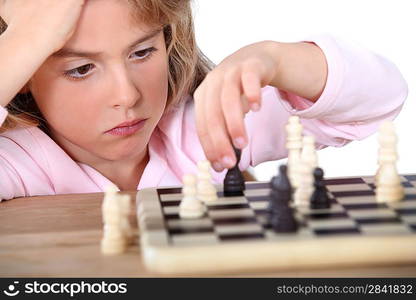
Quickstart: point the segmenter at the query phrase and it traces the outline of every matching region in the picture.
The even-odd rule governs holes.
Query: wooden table
[[[101,204],[103,197],[102,192],[93,194],[83,194],[18,198],[12,200],[0,202],[0,277],[7,277],[154,277],[159,275],[146,270],[141,260],[140,248],[137,244],[130,247],[127,253],[117,256],[103,256],[100,252],[100,240],[102,236]],[[208,276],[265,277],[416,277],[416,265],[392,265],[381,267],[366,267],[341,269],[301,270],[287,270],[282,272],[264,273],[213,274]],[[132,225],[137,229],[135,206],[133,206],[131,217]],[[132,198],[134,202],[136,192],[131,192]],[[202,277],[199,273],[193,277]]]

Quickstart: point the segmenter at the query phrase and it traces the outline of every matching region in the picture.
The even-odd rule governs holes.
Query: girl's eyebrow
[[[57,57],[61,58],[66,57],[79,57],[94,58],[98,57],[102,55],[102,52],[91,52],[79,50],[68,48],[63,48],[58,51],[52,54],[51,56],[53,57]],[[157,29],[152,31],[148,34],[142,37],[130,44],[127,49],[130,50],[139,44],[152,38],[159,34],[159,33],[163,30],[159,28]]]

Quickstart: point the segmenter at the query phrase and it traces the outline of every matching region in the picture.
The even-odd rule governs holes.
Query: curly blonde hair
[[[169,112],[184,101],[186,95],[192,94],[205,77],[208,72],[212,69],[213,65],[200,50],[196,44],[191,4],[191,0],[128,0],[132,7],[132,14],[138,20],[147,24],[154,25],[162,25],[164,34],[169,61],[168,84],[168,98],[165,113]],[[43,130],[47,130],[47,124],[37,106],[30,92],[25,94],[19,93],[6,107],[9,113],[5,121],[0,128],[0,133],[14,128],[17,126],[37,126]],[[0,34],[4,32],[7,28],[6,24],[0,17]]]

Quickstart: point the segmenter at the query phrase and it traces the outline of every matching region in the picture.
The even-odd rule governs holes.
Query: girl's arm
[[[361,139],[375,132],[380,121],[393,119],[398,113],[407,95],[407,85],[396,66],[384,58],[362,47],[344,42],[328,36],[316,36],[308,43],[295,43],[261,42],[244,47],[228,57],[210,72],[194,94],[195,111],[198,136],[207,158],[218,172],[235,165],[235,156],[231,144],[243,150],[250,142],[250,148],[255,144],[259,147],[269,147],[272,143],[266,144],[270,137],[274,138],[273,151],[262,150],[263,158],[282,157],[286,152],[283,146],[284,125],[289,115],[295,114],[302,118],[305,126],[305,131],[314,134],[321,146],[342,145],[354,139]],[[265,103],[261,88],[267,85],[276,87],[267,93],[267,99],[274,99]],[[250,117],[244,118],[250,107],[253,112]],[[248,139],[247,129],[251,130],[251,140]],[[247,123],[251,124],[250,128],[245,128]]]
[[[270,81],[269,85],[279,88],[281,90],[289,92],[314,102],[321,96],[326,84],[328,70],[325,56],[321,49],[316,45],[312,43],[284,43],[269,41],[271,42],[264,42],[264,47],[269,49],[270,53],[276,62],[276,71],[274,76]]]
[[[0,105],[5,107],[24,86],[49,55],[63,47],[66,42],[72,36],[77,21],[81,13],[85,0],[39,0],[35,1],[17,0],[4,0],[0,2],[0,17],[7,23],[8,27],[0,36],[0,74],[1,78],[0,91]]]
[[[50,52],[49,46],[34,37],[30,37],[20,32],[14,32],[11,30],[6,30],[0,37],[0,72],[1,76],[0,93],[0,105],[5,107],[24,86],[39,67],[48,56]]]

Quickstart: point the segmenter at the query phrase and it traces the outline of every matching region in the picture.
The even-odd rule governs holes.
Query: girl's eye
[[[132,55],[132,57],[137,59],[139,60],[143,60],[150,57],[153,52],[156,51],[156,48],[152,47],[149,48],[137,51],[135,51]]]
[[[77,68],[64,72],[64,75],[69,77],[73,79],[81,79],[87,76],[89,73],[94,67],[94,65],[92,64],[87,64]]]

